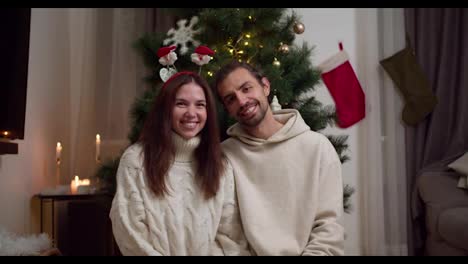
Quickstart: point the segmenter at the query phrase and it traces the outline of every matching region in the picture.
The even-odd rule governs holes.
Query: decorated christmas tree
[[[167,11],[178,19],[177,24],[167,32],[159,32],[147,34],[136,41],[135,48],[142,57],[151,74],[147,78],[149,87],[143,95],[136,99],[131,111],[132,126],[129,135],[130,142],[134,143],[138,140],[139,134],[151,105],[162,84],[161,76],[170,69],[159,62],[157,51],[162,47],[176,46],[177,64],[177,69],[200,71],[200,67],[192,62],[191,56],[200,44],[213,50],[215,54],[210,62],[202,67],[201,74],[211,84],[218,69],[227,62],[234,59],[247,62],[261,69],[272,85],[272,92],[269,99],[273,108],[294,108],[298,110],[305,121],[313,131],[320,132],[328,126],[334,126],[337,118],[334,106],[323,106],[314,96],[315,87],[320,81],[320,71],[312,65],[310,60],[313,48],[305,43],[301,46],[294,45],[296,34],[302,34],[305,28],[297,14],[287,9],[278,8],[192,8],[190,9],[168,9]],[[347,135],[326,135],[334,146],[342,163],[348,161],[348,156],[344,154],[347,147]],[[116,181],[111,177],[115,174],[117,163],[115,159],[104,164],[98,172],[98,177],[104,178],[113,185]],[[218,108],[222,139],[227,137],[224,131],[236,121],[230,118],[219,103]],[[344,189],[344,209],[348,212],[350,207],[349,198],[353,192],[352,188],[346,185]]]

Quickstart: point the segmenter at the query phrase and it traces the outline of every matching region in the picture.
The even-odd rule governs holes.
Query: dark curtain
[[[414,204],[415,183],[419,172],[429,165],[463,153],[468,149],[468,9],[458,8],[407,8],[405,12],[405,28],[415,52],[418,61],[429,80],[433,92],[438,99],[438,104],[430,115],[415,127],[408,126],[405,132],[407,163],[408,193]],[[409,218],[409,255],[421,255],[423,251],[424,235],[424,225],[415,219],[414,211],[409,211]]]
[[[146,21],[145,26],[146,32],[150,33],[153,32],[167,32],[171,27],[175,27],[176,17],[165,10],[164,8],[146,8]]]

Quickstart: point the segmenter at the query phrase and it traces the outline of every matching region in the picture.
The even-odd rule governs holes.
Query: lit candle
[[[71,182],[70,186],[71,194],[86,194],[90,193],[91,188],[89,179],[86,179],[80,180],[78,175],[77,177],[77,174]]]
[[[82,179],[84,180],[80,180],[79,183],[80,186],[89,186],[90,184],[90,180],[88,179]]]
[[[56,151],[56,160],[57,164],[60,164],[61,158],[62,147],[60,142],[57,142]]]
[[[100,145],[101,143],[100,136],[98,133],[96,136],[96,162],[99,163],[100,161]]]
[[[71,191],[72,194],[76,194],[78,189],[78,187],[80,184],[79,176],[75,175],[74,180],[73,179],[70,185]]]

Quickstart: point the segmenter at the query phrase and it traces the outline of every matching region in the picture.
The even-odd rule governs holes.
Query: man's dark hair
[[[227,76],[235,70],[239,68],[243,68],[249,71],[252,76],[258,81],[261,86],[262,84],[262,79],[264,76],[260,69],[253,66],[249,64],[244,62],[240,62],[236,60],[232,60],[232,61],[228,63],[221,67],[221,68],[216,74],[216,75],[213,88],[219,99],[218,87],[227,77]]]

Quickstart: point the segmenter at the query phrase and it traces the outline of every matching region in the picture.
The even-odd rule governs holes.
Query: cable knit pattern
[[[143,167],[143,155],[141,146],[137,144],[130,146],[124,153],[120,161],[117,176],[117,191],[113,201],[110,214],[114,235],[119,248],[124,255],[245,255],[249,253],[240,221],[235,192],[232,167],[228,164],[225,174],[221,181],[221,187],[217,195],[209,200],[205,200],[195,181],[194,172],[197,166],[193,160],[193,152],[201,140],[197,137],[187,141],[173,132],[173,138],[176,148],[175,162],[169,172],[166,183],[170,194],[162,198],[157,198],[150,190]]]

